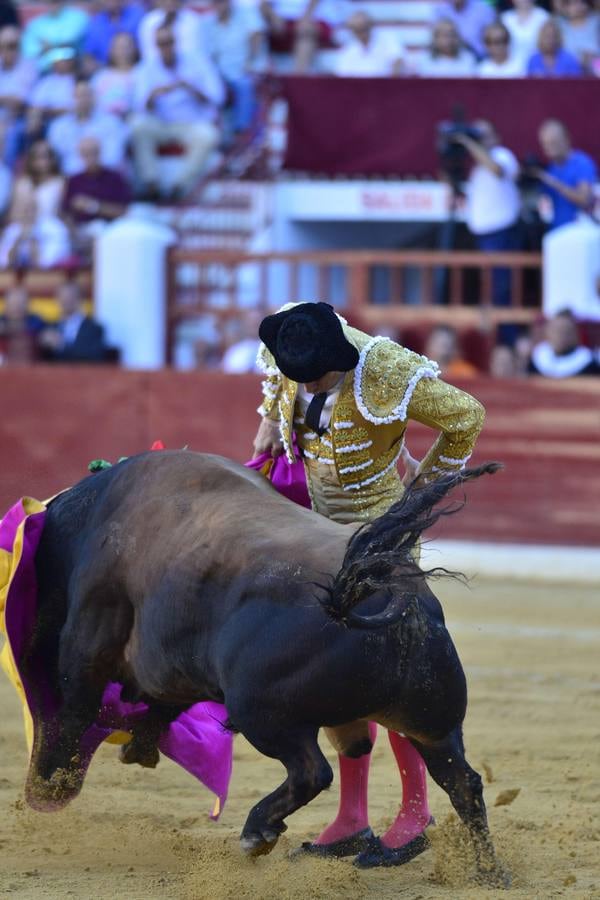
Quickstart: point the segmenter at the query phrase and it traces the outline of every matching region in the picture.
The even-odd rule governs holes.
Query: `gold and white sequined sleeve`
[[[422,379],[415,388],[408,409],[408,418],[417,421],[441,432],[438,438],[421,463],[418,471],[438,473],[459,470],[465,466],[471,455],[477,438],[483,425],[485,414],[483,405],[470,395],[438,379]]]

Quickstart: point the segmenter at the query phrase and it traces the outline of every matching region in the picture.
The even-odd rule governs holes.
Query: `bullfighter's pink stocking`
[[[316,840],[315,844],[330,844],[360,832],[368,827],[368,778],[371,755],[367,754],[355,759],[339,755],[340,785],[340,799],[338,812],[336,818],[321,834]],[[377,724],[369,722],[369,736],[374,745],[377,732]]]
[[[405,737],[389,730],[388,735],[399,769],[402,783],[402,805],[397,817],[381,840],[384,845],[390,848],[401,847],[423,832],[430,820],[430,815],[427,798],[426,767],[419,753]]]

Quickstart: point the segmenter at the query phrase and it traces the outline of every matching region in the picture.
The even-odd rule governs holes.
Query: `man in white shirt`
[[[136,172],[142,193],[153,199],[160,190],[156,148],[161,142],[173,140],[185,147],[185,158],[172,193],[180,196],[191,188],[201,172],[211,151],[218,144],[219,133],[215,123],[217,108],[224,102],[224,89],[222,80],[210,59],[198,48],[192,57],[176,52],[174,31],[168,26],[161,26],[155,34],[160,58],[141,65],[136,73],[134,104],[137,114],[131,119],[132,141]]]
[[[485,29],[483,38],[487,56],[478,64],[477,73],[480,77],[491,78],[510,78],[523,77],[525,73],[525,68],[521,59],[513,55],[512,51],[510,34],[504,23],[496,22]]]
[[[493,125],[489,121],[480,120],[474,124],[479,134],[479,141],[462,133],[452,139],[466,148],[475,163],[467,182],[467,202],[466,221],[479,249],[485,251],[507,251],[520,249],[521,243],[519,220],[521,209],[521,199],[517,183],[519,172],[519,164],[513,153],[507,148],[500,145],[499,137]],[[492,274],[492,285],[493,303],[497,306],[510,306],[510,273],[508,269],[493,269]]]
[[[50,125],[47,136],[49,142],[60,158],[62,172],[67,175],[72,175],[83,170],[84,164],[79,153],[79,146],[83,138],[95,137],[100,143],[102,165],[118,170],[123,165],[128,135],[128,128],[121,119],[111,114],[101,112],[96,109],[93,91],[89,83],[85,81],[79,81],[75,87],[73,112],[58,116]]]
[[[349,18],[346,25],[352,36],[348,43],[336,52],[332,70],[335,75],[347,77],[384,77],[399,74],[403,67],[402,54],[394,35],[384,29],[373,28],[373,20],[366,12],[358,11]]]
[[[154,8],[144,16],[139,26],[138,40],[142,62],[157,61],[160,55],[156,40],[158,28],[164,25],[170,26],[173,31],[177,48],[179,52],[185,55],[193,55],[198,51],[207,51],[203,19],[198,13],[184,5],[182,0],[158,0]]]

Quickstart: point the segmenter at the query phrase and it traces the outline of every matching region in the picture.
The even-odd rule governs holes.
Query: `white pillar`
[[[600,321],[600,296],[598,292],[598,280],[600,276],[600,226],[587,219],[583,219],[574,223],[551,230],[543,239],[543,308],[546,315],[551,316],[564,309],[570,309],[577,318],[593,321]]]
[[[142,204],[134,204],[125,216],[108,226],[97,240],[95,250],[95,313],[105,329],[108,343],[120,348],[123,367],[135,369],[159,369],[165,365],[166,316],[166,253],[168,246],[175,242],[175,232],[155,220],[152,208]]]

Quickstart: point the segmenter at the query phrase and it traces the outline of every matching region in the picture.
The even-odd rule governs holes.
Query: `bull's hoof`
[[[134,739],[128,743],[121,746],[119,752],[119,758],[122,763],[127,764],[132,764],[136,763],[145,768],[156,768],[160,758],[158,749],[155,747],[140,747]]]
[[[359,868],[391,867],[404,865],[428,849],[432,845],[424,832],[399,848],[389,848],[382,843],[379,837],[372,837],[368,847],[354,859],[354,865]],[[427,826],[433,824],[435,820],[431,819]]]
[[[475,880],[478,885],[486,888],[507,889],[511,887],[512,879],[510,872],[497,863],[492,868],[488,869],[483,868],[478,870]]]
[[[240,845],[245,854],[251,857],[256,857],[268,854],[272,851],[278,841],[279,835],[276,831],[272,831],[268,829],[264,829],[261,833],[251,834],[243,834],[240,839]]]
[[[303,842],[301,846],[291,851],[290,855],[290,859],[298,858],[305,855],[310,855],[322,858],[341,858],[349,856],[353,856],[366,850],[371,840],[375,839],[374,835],[370,827],[367,828],[354,834],[340,840],[326,844],[320,844],[308,842]]]

